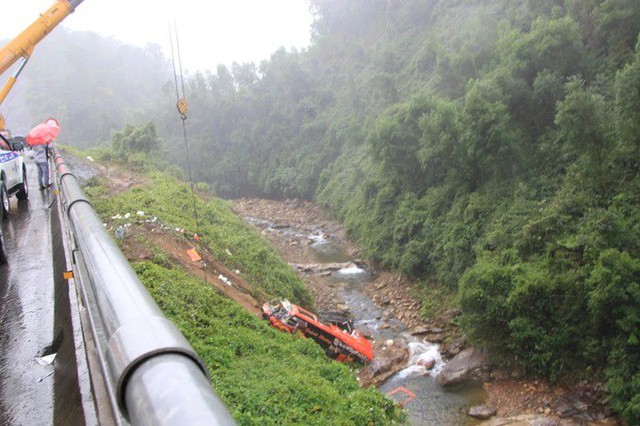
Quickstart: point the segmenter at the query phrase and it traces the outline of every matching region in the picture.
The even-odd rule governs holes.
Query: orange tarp
[[[200,256],[195,249],[196,248],[192,248],[188,250],[187,249],[187,253],[190,258],[193,262],[197,262],[201,260],[201,258]]]

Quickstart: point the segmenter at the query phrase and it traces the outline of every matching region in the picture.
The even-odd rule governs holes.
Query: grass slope
[[[402,423],[403,415],[390,400],[374,389],[361,389],[350,367],[328,359],[318,345],[311,341],[282,333],[269,327],[267,323],[243,310],[235,303],[219,295],[211,286],[164,261],[162,256],[157,256],[159,262],[143,261],[132,265],[166,316],[178,326],[209,368],[215,390],[239,424],[378,425]],[[240,219],[233,214],[225,203],[215,200],[207,203],[197,198],[196,203],[204,219],[199,227],[203,242],[218,256],[228,261],[231,267],[245,270],[257,286],[271,294],[283,294],[295,300],[310,301],[308,294],[291,269],[279,260],[274,250]],[[155,171],[150,176],[150,185],[111,196],[105,186],[95,184],[87,188],[94,206],[102,217],[109,218],[118,213],[142,210],[157,217],[164,223],[190,230],[197,228],[190,209],[184,205],[192,200],[186,185]]]

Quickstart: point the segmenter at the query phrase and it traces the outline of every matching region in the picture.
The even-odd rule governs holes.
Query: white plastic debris
[[[122,215],[118,214],[114,215],[116,216],[112,216],[112,219],[122,219]]]
[[[137,216],[145,216],[145,213],[143,211],[139,211],[135,214],[137,214]]]
[[[92,162],[96,161],[90,156],[85,157],[90,161]]]
[[[115,234],[116,238],[119,239],[123,239],[125,235],[125,228],[124,228],[120,226],[116,229]]]
[[[229,256],[233,256],[231,252],[227,249],[226,248],[226,252]]]
[[[52,376],[54,373],[54,371],[51,371],[45,375],[41,377],[36,381],[41,382],[46,378]]]
[[[221,274],[219,274],[218,277],[218,279],[222,281],[224,283],[228,285],[231,285],[231,281],[225,276]]]
[[[240,274],[240,272],[237,268],[234,272],[237,274]]]
[[[44,366],[51,365],[54,361],[58,353],[54,353],[49,355],[37,358],[36,357],[36,361],[39,365]]]
[[[131,215],[130,213],[126,213],[124,216],[125,219],[129,219]]]

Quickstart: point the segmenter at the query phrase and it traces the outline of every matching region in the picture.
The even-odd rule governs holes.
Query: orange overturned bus
[[[284,299],[275,299],[264,304],[262,308],[263,318],[269,321],[273,327],[291,333],[299,332],[303,336],[311,338],[324,348],[328,356],[342,362],[352,362],[356,360],[366,364],[373,360],[373,347],[370,341],[353,328],[351,321],[340,319],[328,319],[323,322],[314,314]]]

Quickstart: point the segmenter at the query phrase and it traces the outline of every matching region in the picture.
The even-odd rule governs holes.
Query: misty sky
[[[220,62],[230,66],[232,62],[259,62],[270,57],[271,53],[283,45],[288,51],[291,47],[304,48],[309,46],[311,17],[307,0],[85,0],[61,25],[72,30],[88,30],[130,44],[143,46],[150,42],[161,45],[167,57],[170,57],[169,25],[177,22],[183,68],[193,71],[207,69],[214,70]],[[3,8],[3,23],[0,27],[0,38],[13,38],[53,4],[55,0],[12,0],[11,5]]]

